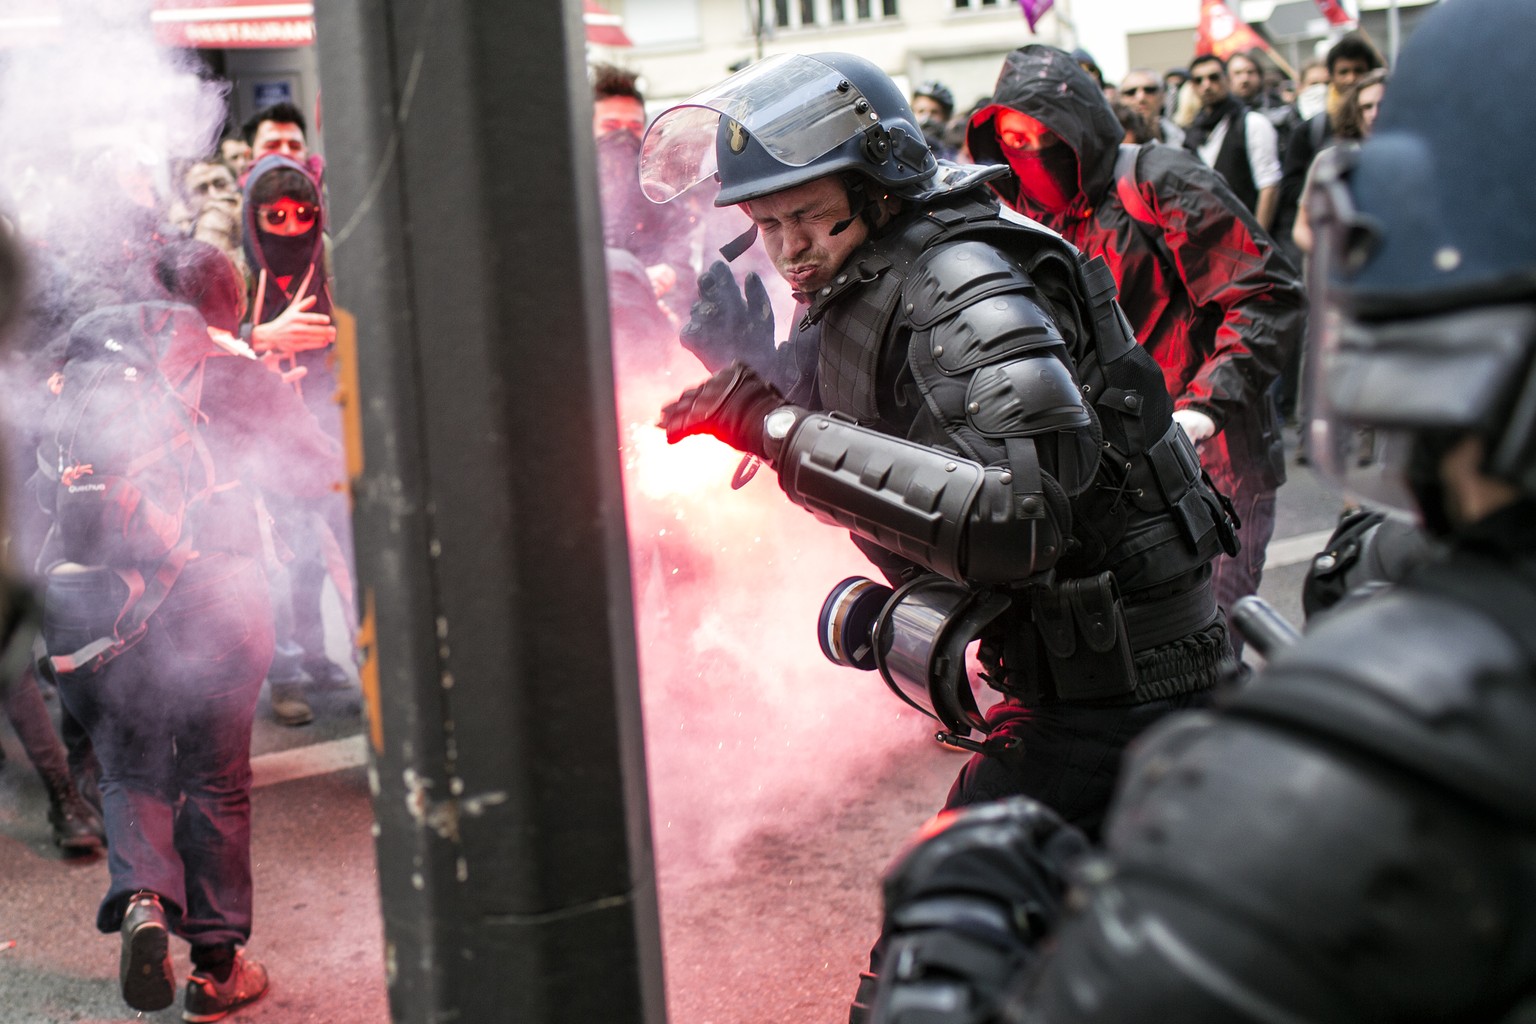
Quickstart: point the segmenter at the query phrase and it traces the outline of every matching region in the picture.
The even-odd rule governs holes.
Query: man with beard
[[[1255,216],[1260,226],[1268,231],[1273,223],[1279,196],[1278,187],[1282,177],[1276,129],[1265,116],[1250,109],[1232,94],[1225,61],[1211,53],[1194,58],[1190,67],[1191,79],[1202,108],[1186,132],[1185,147],[1221,174],[1233,192]]]
[[[951,807],[1011,794],[1030,793],[1089,831],[1098,828],[1122,748],[1137,732],[1169,710],[1204,703],[1231,653],[1210,586],[1210,561],[1232,535],[1185,436],[1172,421],[1161,373],[1124,326],[1108,272],[1036,225],[1005,216],[981,183],[1006,169],[941,163],[933,156],[902,92],[874,64],[848,53],[770,57],[661,114],[648,133],[640,175],[648,197],[674,199],[718,169],[718,205],[741,204],[753,222],[736,251],[758,238],[804,309],[793,339],[777,348],[760,283],[741,296],[727,272],[710,301],[697,303],[689,327],[694,351],[747,352],[663,410],[669,441],[707,433],[772,465],[788,499],[845,530],[907,601],[947,594],[973,608],[987,682],[1006,696],[982,718],[961,665],[912,680],[957,741],[975,751],[948,795]],[[816,111],[809,123],[778,116],[786,109]],[[968,715],[947,712],[970,700]]]
[[[995,805],[945,823],[896,863],[886,879],[886,917],[902,969],[886,978],[873,1018],[883,1024],[1078,1024],[1133,1021],[1238,1024],[1529,1020],[1536,965],[1536,771],[1530,739],[1536,719],[1536,335],[1536,196],[1521,180],[1536,151],[1522,105],[1494,102],[1524,85],[1529,62],[1512,40],[1536,38],[1536,6],[1499,0],[1461,0],[1432,10],[1404,48],[1371,139],[1320,166],[1308,207],[1316,228],[1312,464],[1345,492],[1417,517],[1447,545],[1388,592],[1325,615],[1217,713],[1172,717],[1144,736],[1119,790],[1104,852],[1062,873],[1072,839],[1039,806]]]
[[[1007,204],[1056,230],[1086,253],[1102,255],[1115,276],[1122,306],[1139,340],[1160,366],[1180,424],[1199,447],[1201,460],[1215,484],[1235,502],[1243,550],[1216,563],[1217,601],[1229,612],[1239,598],[1256,592],[1274,523],[1276,490],[1285,477],[1281,432],[1268,389],[1290,352],[1301,343],[1303,296],[1296,272],[1221,178],[1184,150],[1166,146],[1121,147],[1119,125],[1092,81],[1064,51],[1032,44],[1009,53],[995,89],[995,104],[972,117],[967,144],[978,159],[1006,162],[1014,173],[992,183]],[[1215,64],[1199,63],[1196,76],[1215,71]]]

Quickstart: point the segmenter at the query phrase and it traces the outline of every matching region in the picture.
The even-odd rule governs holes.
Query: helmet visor
[[[664,111],[652,122],[643,140],[639,169],[641,189],[651,202],[666,203],[716,172],[715,143],[720,117],[729,119],[732,145],[751,137],[779,162],[796,167],[807,165],[879,121],[879,115],[857,87],[840,72],[821,61],[802,55],[778,55],[764,60]]]

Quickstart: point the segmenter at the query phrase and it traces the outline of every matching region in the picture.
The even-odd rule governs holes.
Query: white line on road
[[[1306,562],[1323,549],[1334,530],[1330,529],[1295,536],[1271,542],[1266,551],[1265,569],[1272,569]]]
[[[261,787],[343,770],[363,765],[367,760],[366,738],[360,734],[353,736],[265,754],[253,758],[254,787]]]

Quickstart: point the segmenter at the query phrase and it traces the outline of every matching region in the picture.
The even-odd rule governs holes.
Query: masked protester
[[[1013,174],[991,183],[1006,204],[1056,230],[1085,253],[1102,256],[1114,275],[1122,306],[1140,342],[1160,366],[1176,420],[1198,446],[1201,461],[1217,489],[1234,501],[1242,550],[1216,562],[1216,595],[1224,610],[1257,591],[1275,519],[1276,491],[1285,478],[1284,440],[1269,388],[1302,337],[1303,292],[1295,270],[1221,178],[1187,151],[1163,145],[1123,146],[1120,126],[1091,77],[1063,50],[1032,44],[1008,54],[998,81],[993,104],[972,116],[967,145],[979,159],[1006,161]]]
[[[699,303],[685,335],[695,349],[739,348],[743,331],[756,339],[753,366],[729,364],[663,411],[669,441],[706,432],[772,465],[788,498],[844,529],[901,594],[854,585],[888,606],[892,622],[944,605],[965,625],[928,639],[913,620],[886,652],[933,639],[951,652],[935,672],[884,668],[888,681],[945,723],[948,736],[975,750],[947,799],[951,808],[1015,793],[1031,793],[1090,830],[1099,823],[1122,748],[1140,729],[1171,709],[1205,702],[1230,650],[1210,586],[1210,561],[1231,534],[1185,435],[1175,426],[1160,372],[1124,326],[1108,273],[1040,227],[1003,216],[982,183],[1006,170],[941,164],[932,156],[902,94],[879,68],[851,54],[772,57],[661,115],[649,131],[641,178],[653,198],[673,197],[695,182],[710,157],[719,171],[719,205],[740,204],[805,311],[793,340],[776,348],[760,282],[749,277],[744,297],[723,263],[711,271],[713,300]],[[989,683],[1006,697],[983,718],[955,650],[978,637]],[[783,126],[775,111],[814,108],[826,115],[814,130]],[[860,666],[862,654],[835,649],[823,648],[843,664]]]
[[[253,275],[250,341],[253,347],[290,380],[321,427],[338,443],[341,435],[334,330],[330,325],[332,297],[325,247],[325,213],[318,185],[304,166],[280,154],[261,157],[249,172],[244,189],[244,243],[248,266]],[[351,605],[349,512],[338,489],[331,494],[294,498],[278,493],[270,497],[269,506],[292,558],[271,566],[278,619],[277,651],[271,673],[271,699],[275,717],[282,725],[299,726],[313,719],[308,693],[311,686],[337,687],[349,684],[349,676],[326,653],[321,604],[326,577],[333,578],[346,608]],[[266,333],[300,317],[314,322],[311,333],[300,335],[296,347],[272,347]],[[339,483],[343,475],[340,461],[318,468]]]
[[[1061,865],[1072,857],[1053,814],[1023,801],[956,816],[897,860],[885,881],[886,919],[902,969],[884,978],[873,1018],[893,1022],[1326,1022],[1515,1021],[1526,1017],[1536,965],[1535,771],[1530,738],[1536,719],[1536,375],[1536,195],[1516,183],[1536,148],[1520,105],[1482,102],[1523,84],[1528,62],[1508,40],[1536,37],[1536,7],[1497,0],[1466,0],[1431,11],[1404,49],[1372,138],[1320,171],[1313,201],[1315,333],[1313,464],[1353,496],[1416,515],[1446,546],[1384,593],[1324,615],[1219,712],[1172,717],[1144,735],[1121,783],[1103,854],[1077,860],[1071,897]]]

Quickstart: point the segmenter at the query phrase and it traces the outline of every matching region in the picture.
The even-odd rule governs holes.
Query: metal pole
[[[364,675],[372,722],[377,849],[392,1013],[396,1022],[481,1021],[661,1023],[665,1019],[600,234],[580,4],[548,0],[510,5],[498,0],[327,0],[315,11],[329,143],[330,220],[339,299],[357,318],[364,464],[355,478],[358,559],[367,634],[377,649]]]
[[[1387,60],[1389,67],[1395,67],[1397,60],[1401,39],[1400,11],[1397,0],[1390,0],[1387,13],[1388,27],[1388,51]]]

